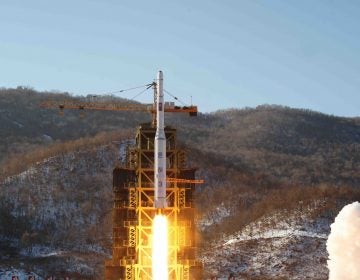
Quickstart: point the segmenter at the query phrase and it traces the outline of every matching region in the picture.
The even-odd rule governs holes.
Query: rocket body
[[[157,96],[156,100],[157,114],[156,131],[155,140],[154,159],[155,163],[154,168],[154,179],[155,197],[154,195],[155,203],[155,208],[160,209],[166,207],[166,138],[164,130],[164,106],[163,83],[163,72],[159,70],[157,78],[157,90],[156,94]]]

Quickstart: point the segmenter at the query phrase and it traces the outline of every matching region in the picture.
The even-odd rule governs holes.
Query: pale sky
[[[360,1],[320,0],[266,0],[262,1],[224,0],[184,0],[180,1],[168,0],[103,0],[50,1],[40,0],[0,0],[0,87],[30,86],[38,90],[56,90],[79,94],[98,93],[123,89],[152,82],[160,68],[164,73],[164,88],[190,104],[190,95],[203,113],[220,109],[252,107],[262,104],[277,104],[300,108],[306,108],[330,114],[345,116],[360,116]],[[151,102],[151,92],[141,96],[138,101]],[[119,95],[126,98],[136,95],[135,91]]]

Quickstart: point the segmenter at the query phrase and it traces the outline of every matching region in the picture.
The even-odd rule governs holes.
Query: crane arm
[[[128,104],[112,102],[91,102],[71,101],[67,100],[63,101],[58,101],[48,100],[50,101],[45,101],[40,104],[40,107],[45,108],[56,108],[61,110],[68,109],[91,110],[114,111],[143,111],[153,113],[157,112],[156,111],[153,104]],[[164,112],[181,113],[189,113],[190,116],[196,116],[198,111],[196,106],[175,106],[170,103],[170,104],[165,103]]]
[[[40,103],[40,107],[49,109],[53,108],[57,108],[61,110],[66,109],[77,109],[82,110],[86,109],[91,110],[126,111],[148,111],[152,109],[152,104],[128,104],[126,105],[122,103],[106,102],[92,102],[70,101],[67,100],[63,101],[57,101],[50,100]]]

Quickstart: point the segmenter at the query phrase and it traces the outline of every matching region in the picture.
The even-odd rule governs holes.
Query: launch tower
[[[135,145],[127,149],[126,165],[116,167],[113,172],[114,207],[113,212],[113,255],[111,260],[106,261],[106,280],[153,280],[151,274],[151,229],[156,211],[154,197],[154,141],[156,128],[149,124],[143,124],[137,128]],[[168,182],[166,190],[167,207],[162,209],[162,213],[168,217],[169,223],[169,280],[180,280],[201,279],[202,265],[196,259],[196,232],[194,222],[195,211],[193,202],[194,184],[190,183]],[[176,129],[165,126],[167,178],[179,178],[191,180],[195,179],[195,169],[187,167],[185,161],[185,152],[177,147],[176,138]]]
[[[177,148],[176,137],[176,132],[174,128],[164,126],[165,107],[171,107],[171,104],[164,104],[163,85],[163,73],[159,70],[155,87],[154,112],[156,116],[151,124],[143,124],[137,130],[135,146],[128,148],[127,153],[126,166],[120,166],[114,169],[113,178],[114,201],[113,218],[113,258],[106,262],[106,280],[120,279],[125,280],[197,280],[201,278],[201,264],[196,261],[196,236],[194,219],[195,215],[193,200],[195,177],[195,168],[186,168],[184,151]],[[159,218],[164,220],[167,225],[159,232]]]

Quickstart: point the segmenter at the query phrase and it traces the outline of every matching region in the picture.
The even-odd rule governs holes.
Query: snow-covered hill
[[[3,215],[0,225],[1,234],[0,253],[0,269],[7,270],[32,271],[43,277],[54,274],[60,276],[67,273],[82,275],[82,279],[97,277],[101,280],[103,259],[110,255],[111,229],[112,190],[111,184],[112,169],[119,156],[119,144],[110,144],[94,148],[81,150],[63,154],[39,162],[20,174],[6,178],[1,184],[0,195],[1,199],[0,208]]]
[[[3,270],[0,267],[0,279],[3,280],[7,280],[7,279],[11,280],[13,276],[18,277],[18,280],[28,280],[31,276],[35,278],[33,279],[39,280],[43,280],[44,278],[32,272],[25,271],[25,270],[10,268]]]
[[[281,211],[267,215],[251,223],[235,234],[228,236],[223,236],[210,244],[201,253],[208,277],[214,276],[225,279],[231,275],[239,279],[328,279],[328,270],[326,265],[327,255],[325,244],[330,230],[330,225],[333,221],[331,216],[327,209],[329,201],[323,200],[314,202],[304,208],[301,204],[297,209],[290,211]]]
[[[200,177],[206,180],[206,184],[197,188],[197,203],[201,218],[198,222],[199,228],[204,239],[199,255],[203,262],[207,279],[213,276],[226,279],[231,274],[238,279],[327,279],[328,272],[326,265],[327,256],[325,244],[329,230],[329,226],[342,206],[360,197],[359,192],[353,188],[334,187],[325,185],[308,187],[296,186],[279,186],[275,183],[267,182],[265,177],[253,177],[244,173],[239,169],[212,155],[211,160],[204,160],[196,150],[192,150],[189,159],[193,166],[198,166]],[[36,274],[41,280],[50,274],[59,277],[69,276],[73,279],[103,279],[103,269],[104,259],[110,256],[111,248],[112,169],[118,161],[122,161],[124,154],[123,142],[117,141],[104,145],[80,148],[70,152],[65,152],[35,163],[22,173],[4,179],[0,188],[0,279],[6,279],[15,272],[24,278],[30,273]]]

